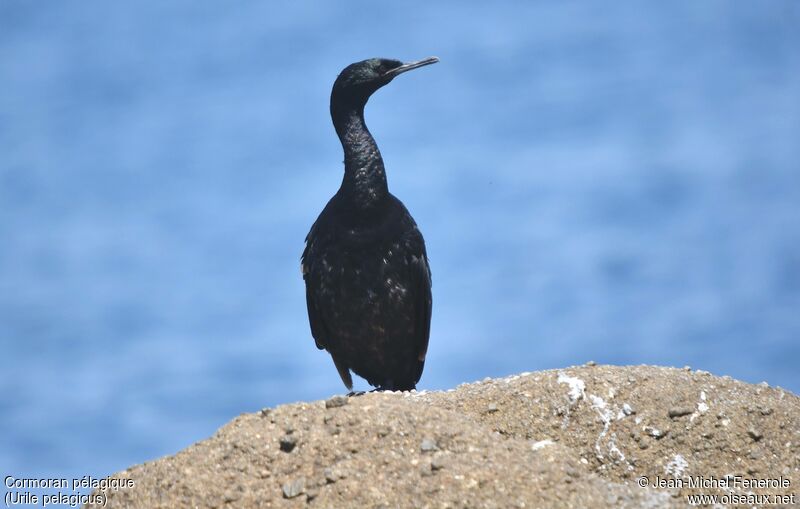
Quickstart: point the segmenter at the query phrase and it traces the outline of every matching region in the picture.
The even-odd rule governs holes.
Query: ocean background
[[[437,2],[433,3],[196,1],[76,2],[2,0],[0,4],[0,419],[0,474],[20,478],[102,476],[179,450],[208,436],[236,415],[284,403],[325,398],[345,390],[328,355],[316,349],[308,327],[299,258],[308,229],[342,179],[342,153],[327,112],[330,89],[339,71],[351,62],[375,56],[413,60],[436,54],[442,62],[400,77],[373,97],[365,115],[385,158],[391,191],[406,203],[426,237],[433,275],[434,309],[429,355],[419,389],[444,389],[481,378],[586,363],[686,365],[755,383],[763,381],[800,393],[800,5],[795,1],[548,2]]]

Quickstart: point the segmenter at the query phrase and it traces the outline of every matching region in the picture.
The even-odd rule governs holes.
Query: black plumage
[[[439,61],[434,56],[420,61],[404,64],[400,61],[375,58],[352,64],[343,70],[334,83],[330,106],[333,123],[344,150],[345,171],[341,186],[311,227],[301,259],[311,331],[317,346],[329,352],[345,385],[352,391],[351,370],[379,389],[394,390],[413,390],[422,374],[428,345],[432,305],[430,272],[424,240],[415,222],[402,202],[388,191],[384,164],[379,150],[364,121],[364,108],[370,96],[400,73]]]

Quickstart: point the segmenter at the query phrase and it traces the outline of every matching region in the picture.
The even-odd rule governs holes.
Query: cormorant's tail
[[[415,374],[413,379],[414,381],[414,386],[420,379],[424,368],[425,362],[424,357],[423,359],[418,361]]]
[[[331,356],[339,374],[344,384],[349,391],[352,391],[353,384],[352,379],[349,368],[344,363],[339,360],[332,354]]]

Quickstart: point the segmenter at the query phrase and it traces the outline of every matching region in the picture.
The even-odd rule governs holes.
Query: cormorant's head
[[[340,73],[333,86],[332,101],[336,98],[338,100],[365,104],[370,95],[383,86],[387,84],[396,76],[407,71],[438,62],[438,57],[429,57],[419,61],[407,63],[392,59],[374,58],[354,63],[348,66]]]

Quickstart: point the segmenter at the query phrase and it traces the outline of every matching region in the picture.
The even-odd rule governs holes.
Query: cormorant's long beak
[[[400,74],[420,67],[439,62],[438,57],[433,56],[418,61],[406,63],[400,66],[390,70],[385,73],[384,76],[393,78]]]

